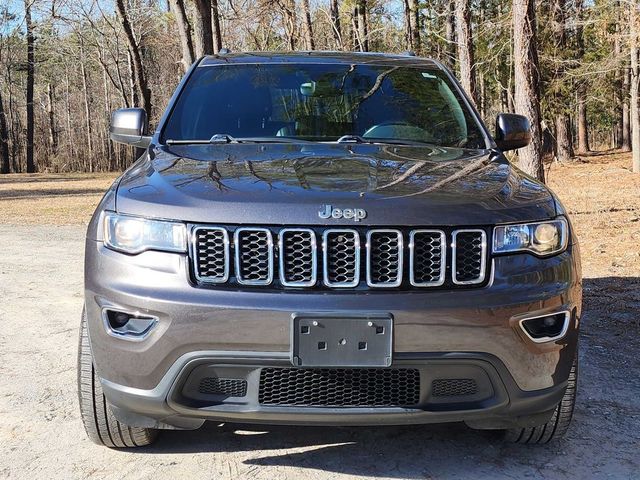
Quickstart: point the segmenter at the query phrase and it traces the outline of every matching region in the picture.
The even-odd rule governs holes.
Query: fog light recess
[[[556,313],[519,320],[520,326],[526,335],[533,341],[537,343],[541,343],[554,341],[564,337],[567,332],[569,325],[571,316],[569,311],[565,311]]]
[[[117,338],[134,341],[140,341],[146,338],[158,321],[158,317],[140,314],[137,312],[130,312],[108,308],[104,308],[102,312],[105,328],[108,334]]]

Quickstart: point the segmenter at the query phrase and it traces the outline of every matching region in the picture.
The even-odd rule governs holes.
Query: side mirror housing
[[[110,139],[116,142],[141,148],[147,148],[151,141],[151,136],[146,135],[147,121],[147,116],[145,110],[141,108],[123,108],[113,112],[110,125]]]
[[[524,116],[515,114],[502,113],[497,116],[496,123],[496,133],[495,140],[498,148],[503,151],[513,150],[527,146],[532,140],[531,124],[528,118]]]

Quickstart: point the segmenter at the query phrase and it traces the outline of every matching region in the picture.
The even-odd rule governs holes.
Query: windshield
[[[443,72],[432,67],[421,68],[389,66],[330,64],[245,64],[205,66],[195,70],[180,95],[165,125],[162,142],[208,141],[215,135],[232,138],[295,139],[310,141],[334,142],[348,135],[360,141],[400,141],[425,143],[450,147],[485,148],[485,142],[480,128]]]

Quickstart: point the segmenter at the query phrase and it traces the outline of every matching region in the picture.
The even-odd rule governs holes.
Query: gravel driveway
[[[82,306],[82,283],[83,227],[19,226],[0,225],[0,477],[61,479],[80,478],[251,478],[255,479],[378,478],[480,478],[640,478],[640,345],[638,319],[640,308],[640,280],[636,277],[613,277],[585,279],[585,314],[583,318],[581,352],[581,380],[575,421],[565,441],[541,447],[526,447],[502,444],[497,433],[471,431],[463,425],[369,428],[254,427],[243,425],[208,425],[196,432],[164,432],[155,446],[138,451],[116,451],[92,445],[85,436],[78,413],[75,368],[79,318]]]

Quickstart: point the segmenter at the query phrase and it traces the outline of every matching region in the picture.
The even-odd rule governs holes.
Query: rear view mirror
[[[148,147],[151,141],[151,137],[146,135],[147,117],[145,110],[141,108],[123,108],[115,111],[112,115],[110,127],[110,138],[116,142],[142,148]]]
[[[497,116],[496,123],[496,133],[495,140],[498,148],[503,151],[513,150],[527,146],[531,142],[532,138],[531,125],[529,120],[525,116],[514,114],[502,113]]]

